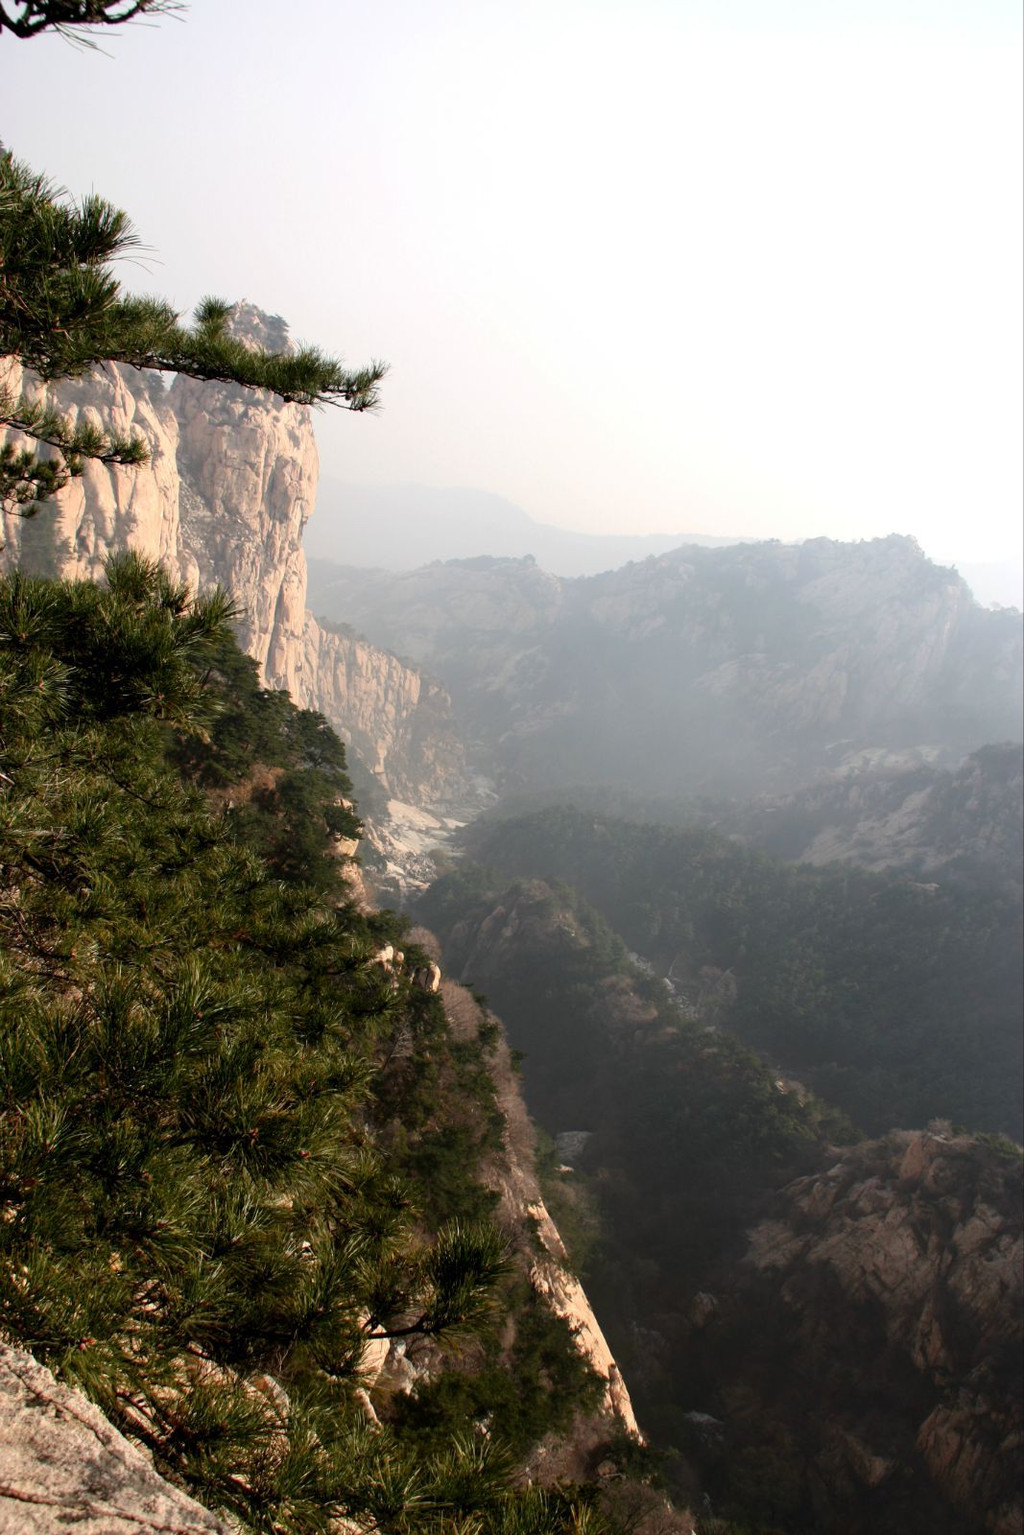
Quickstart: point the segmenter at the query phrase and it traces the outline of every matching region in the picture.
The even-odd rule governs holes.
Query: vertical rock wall
[[[140,432],[149,444],[150,462],[134,469],[87,462],[84,473],[28,520],[7,512],[2,515],[0,567],[75,579],[98,579],[109,554],[129,548],[162,562],[173,577],[201,590],[218,583],[229,590],[240,608],[239,637],[268,686],[288,689],[298,705],[322,711],[395,797],[438,807],[462,795],[466,773],[446,690],[390,654],[346,633],[324,631],[306,610],[306,565],[301,536],[317,500],[318,458],[310,409],[236,386],[177,377],[168,390],[159,377],[110,364],[84,379],[64,382],[48,396],[71,417],[120,433]],[[284,323],[245,304],[235,311],[235,333],[277,348],[288,344]],[[17,391],[24,383],[20,367],[8,362],[6,382]]]

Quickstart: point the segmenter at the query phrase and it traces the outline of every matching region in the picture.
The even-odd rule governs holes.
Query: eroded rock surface
[[[0,1535],[53,1535],[73,1529],[77,1535],[235,1535],[238,1527],[222,1520],[161,1478],[145,1454],[121,1435],[85,1397],[60,1383],[28,1354],[0,1343]]]
[[[877,1490],[880,1510],[898,1508],[899,1487],[916,1488],[918,1513],[998,1535],[1021,1535],[1024,1434],[1021,1411],[1022,1284],[1024,1273],[1019,1197],[1020,1157],[1007,1149],[939,1127],[926,1132],[903,1132],[844,1151],[826,1172],[798,1180],[784,1191],[777,1216],[754,1229],[745,1263],[748,1275],[733,1302],[734,1321],[747,1308],[736,1342],[756,1309],[767,1329],[786,1341],[785,1377],[774,1379],[775,1400],[766,1395],[767,1355],[745,1363],[759,1385],[763,1411],[794,1428],[799,1401],[814,1401],[820,1415],[815,1455],[831,1479],[835,1504],[865,1518]],[[827,1508],[817,1509],[825,1529],[840,1528]]]

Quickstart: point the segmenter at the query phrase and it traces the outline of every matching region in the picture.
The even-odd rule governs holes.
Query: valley
[[[285,885],[315,886],[344,916],[347,1035],[374,1083],[373,1112],[361,1109],[374,1154],[413,1191],[413,1251],[443,1239],[447,1220],[498,1216],[517,1255],[496,1325],[458,1364],[429,1342],[393,1350],[363,1390],[398,1454],[422,1461],[437,1487],[458,1426],[491,1425],[539,1487],[570,1477],[633,1510],[638,1532],[1018,1535],[1020,1217],[1021,615],[981,609],[956,573],[931,564],[911,538],[684,547],[586,577],[553,576],[532,558],[481,556],[399,572],[306,561],[302,534],[316,502],[317,458],[308,411],[223,384],[160,380],[115,366],[60,393],[67,408],[144,424],[155,450],[138,471],[88,463],[45,520],[6,516],[2,569],[43,578],[102,579],[106,560],[130,548],[199,590],[225,586],[242,610],[235,629],[252,671],[222,652],[210,676],[231,701],[204,748],[194,742],[148,773],[179,772],[212,800],[221,834],[240,840]],[[290,994],[324,985],[294,908],[279,912],[277,984]],[[213,929],[214,943],[253,947],[260,976],[270,941],[245,903]],[[116,835],[73,900],[84,934],[119,865]],[[231,322],[255,343],[288,344],[281,324],[244,305]],[[280,1366],[298,1400],[317,1397],[307,1352]],[[361,1512],[385,1508],[377,1468],[365,1460]],[[349,1384],[334,1399],[345,1434],[360,1434]],[[433,964],[444,978],[430,1005],[413,981]],[[244,1349],[231,1329],[224,1359],[244,1377]],[[584,1301],[591,1356],[572,1351]],[[261,1313],[265,1374],[278,1321]],[[345,774],[323,735],[329,724],[345,742]],[[358,1339],[360,1309],[346,1300],[345,1336]],[[23,1337],[70,1369],[26,1322]],[[649,1449],[627,1442],[633,1410]],[[162,899],[181,912],[189,897],[174,885]],[[356,853],[346,896],[336,878]]]

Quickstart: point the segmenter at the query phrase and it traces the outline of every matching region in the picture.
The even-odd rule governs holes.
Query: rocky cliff
[[[288,689],[297,704],[323,712],[392,796],[430,805],[448,804],[466,791],[463,757],[445,688],[394,656],[346,632],[319,626],[306,611],[306,566],[301,537],[317,498],[318,459],[310,411],[240,387],[176,377],[168,390],[159,376],[111,365],[84,379],[64,382],[50,397],[74,419],[146,437],[150,462],[134,470],[86,462],[85,471],[30,520],[4,514],[0,567],[96,580],[109,553],[130,547],[159,560],[178,578],[202,589],[217,583],[229,589],[239,607],[239,637],[269,686]],[[243,337],[279,350],[288,344],[284,323],[247,305],[238,307],[232,324]],[[20,369],[9,373],[11,387],[21,387]]]
[[[1024,856],[1024,762],[1019,744],[985,746],[953,769],[938,768],[920,752],[868,752],[794,795],[763,798],[710,819],[728,834],[741,836],[778,856],[820,866],[842,861],[872,870],[905,869],[929,879],[937,875],[1019,885]]]
[[[787,1488],[791,1515],[799,1506],[822,1531],[950,1529],[1020,1535],[1022,1454],[1020,1383],[1022,1252],[1018,1152],[934,1126],[928,1132],[902,1132],[839,1152],[828,1169],[784,1189],[774,1216],[754,1229],[739,1278],[734,1275],[721,1312],[696,1346],[717,1383],[717,1407],[741,1469],[772,1455],[779,1488]]]
[[[687,547],[595,577],[566,581],[544,574],[531,560],[466,560],[406,575],[315,567],[310,605],[319,613],[342,611],[377,643],[386,643],[442,676],[509,784],[616,783],[653,793],[750,793],[777,784],[793,787],[865,749],[928,747],[947,761],[994,740],[1021,739],[1021,615],[982,610],[956,572],[932,565],[911,538],[893,537],[853,545],[817,538],[796,546],[773,543],[714,549]]]

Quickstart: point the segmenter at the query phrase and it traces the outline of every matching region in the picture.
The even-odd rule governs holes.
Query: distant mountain
[[[486,556],[516,558],[532,555],[542,568],[560,576],[590,575],[613,569],[627,562],[663,553],[684,543],[715,547],[737,542],[735,538],[687,533],[641,535],[584,533],[537,522],[520,507],[498,495],[467,488],[437,488],[417,484],[351,485],[324,477],[320,482],[316,514],[303,540],[308,554],[352,566],[408,571],[433,562]]]
[[[759,798],[712,817],[720,829],[783,858],[820,866],[839,861],[874,870],[903,869],[932,880],[939,872],[975,883],[1019,884],[1024,863],[1022,747],[1019,742],[986,746],[952,769],[940,769],[915,754],[885,754],[875,763],[870,752],[790,796]]]
[[[867,750],[885,752],[927,747],[926,760],[945,766],[988,743],[1021,739],[1022,616],[982,609],[957,572],[934,565],[910,538],[896,536],[848,545],[821,538],[793,546],[774,542],[713,549],[688,546],[597,576],[566,580],[543,570],[532,560],[482,558],[439,564],[414,572],[348,570],[311,561],[308,602],[315,613],[346,622],[444,681],[478,762],[508,789],[611,785],[658,796],[789,793]]]

